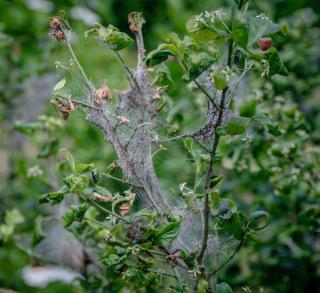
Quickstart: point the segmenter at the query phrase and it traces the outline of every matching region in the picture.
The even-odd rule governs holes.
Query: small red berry
[[[266,51],[271,47],[272,43],[272,39],[270,38],[261,38],[260,40],[259,38],[257,42],[259,46],[262,51]]]

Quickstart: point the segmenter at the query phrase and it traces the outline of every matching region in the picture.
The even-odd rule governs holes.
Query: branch
[[[131,79],[133,80],[139,91],[140,93],[141,91],[137,81],[132,72],[125,61],[124,60],[119,52],[114,50],[114,51],[124,68],[127,72]],[[130,83],[130,80],[128,77],[129,81]],[[130,85],[132,86],[131,82]]]
[[[131,12],[128,17],[128,21],[130,25],[130,30],[135,34],[137,43],[138,51],[138,62],[137,67],[140,68],[143,66],[143,62],[145,51],[143,38],[142,31],[142,25],[146,22],[143,18],[142,13],[138,12]]]
[[[216,110],[220,111],[220,109],[214,100],[206,90],[202,87],[198,81],[195,80],[197,79],[193,80],[194,82],[197,86],[205,95],[208,99],[213,105],[216,109]]]
[[[98,108],[87,104],[83,102],[76,100],[70,99],[71,101],[72,102],[79,105],[87,108],[92,109],[99,111],[102,110]],[[69,100],[68,98],[63,96],[59,94],[54,94],[54,96],[56,96],[60,98],[68,101]]]
[[[220,136],[216,131],[212,148],[210,155],[210,159],[206,174],[205,185],[205,197],[203,215],[204,219],[203,238],[201,248],[199,253],[197,257],[197,260],[201,265],[207,246],[209,230],[209,216],[210,212],[209,203],[210,183],[213,171],[213,167],[214,161],[216,154],[217,148],[220,141]],[[220,110],[218,116],[217,124],[215,129],[221,125],[224,112],[225,100],[228,89],[228,87],[225,87],[222,92],[220,104]],[[227,65],[230,66],[232,62],[233,44],[233,40],[231,40],[229,44],[227,61]]]

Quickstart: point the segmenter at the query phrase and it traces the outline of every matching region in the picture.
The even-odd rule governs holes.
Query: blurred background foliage
[[[22,292],[39,292],[37,288],[28,285],[23,278],[23,268],[28,265],[38,265],[59,263],[59,257],[45,258],[45,253],[33,253],[24,242],[35,239],[35,227],[39,217],[47,215],[59,218],[60,211],[53,213],[38,206],[38,195],[56,188],[58,176],[54,166],[58,163],[62,171],[65,163],[58,150],[67,146],[78,162],[93,163],[103,169],[115,159],[115,155],[98,131],[85,122],[80,112],[73,114],[67,122],[63,122],[48,103],[53,85],[65,74],[55,69],[55,61],[69,60],[66,51],[48,37],[48,18],[63,9],[68,15],[74,31],[78,33],[73,42],[80,61],[97,87],[107,78],[111,89],[121,89],[127,86],[124,71],[113,54],[90,40],[84,40],[83,32],[96,21],[106,25],[111,23],[128,33],[127,16],[130,11],[142,11],[147,21],[144,31],[147,50],[155,49],[159,43],[164,41],[170,31],[182,36],[185,32],[185,24],[189,17],[205,10],[229,7],[232,1],[152,0],[0,0],[0,123],[0,232],[0,288],[9,288]],[[290,73],[288,77],[274,77],[262,80],[253,76],[247,79],[237,95],[234,109],[241,109],[241,104],[250,99],[258,102],[259,107],[256,111],[273,117],[284,131],[276,143],[259,129],[251,129],[249,143],[243,144],[236,138],[224,141],[220,149],[220,153],[228,156],[220,162],[229,183],[222,188],[222,194],[236,201],[242,209],[251,211],[257,208],[267,210],[272,216],[271,223],[251,245],[242,249],[233,262],[226,266],[220,278],[232,285],[236,292],[258,292],[262,287],[265,292],[315,292],[320,286],[319,200],[320,194],[319,172],[320,168],[320,85],[320,5],[318,0],[274,0],[266,1],[252,0],[251,5],[256,14],[263,13],[280,24],[287,23],[289,27],[288,36],[277,36],[274,40]],[[184,83],[179,80],[181,72],[171,65],[171,71],[175,86],[168,91],[166,108],[159,126],[171,132],[185,133],[201,123],[201,102],[188,91]],[[186,158],[186,151],[181,143],[166,143],[155,158],[155,165],[163,186],[168,193],[177,194],[179,183],[193,184],[194,166]],[[43,288],[41,292],[79,292],[77,287],[56,282]],[[123,56],[132,67],[135,62],[135,50],[132,46]],[[112,191],[119,191],[124,187],[107,179],[104,184]],[[110,274],[110,282],[115,293],[121,281]],[[17,121],[34,123],[27,129]],[[50,181],[41,180],[43,172]]]

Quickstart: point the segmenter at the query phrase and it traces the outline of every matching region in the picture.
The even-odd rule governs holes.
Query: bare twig
[[[94,89],[92,85],[84,70],[74,52],[72,46],[70,42],[70,30],[66,39],[66,41],[67,47],[72,57],[72,58],[76,64],[84,80],[86,86],[89,90],[92,97],[94,93]]]
[[[204,221],[203,236],[201,248],[197,256],[197,260],[201,265],[207,246],[209,231],[209,216],[210,212],[209,203],[210,183],[212,175],[214,162],[218,145],[220,141],[220,135],[216,132],[214,139],[213,145],[210,154],[210,159],[207,170],[206,174],[205,185],[205,194],[203,214]],[[226,95],[229,87],[225,87],[222,91],[221,99],[220,104],[220,109],[215,129],[221,125],[223,118]],[[232,39],[229,44],[228,54],[227,61],[227,65],[230,66],[232,62],[233,44]]]

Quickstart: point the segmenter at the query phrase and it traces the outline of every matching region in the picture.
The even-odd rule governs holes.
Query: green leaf
[[[44,129],[43,128],[43,126],[41,123],[37,122],[26,123],[20,122],[15,122],[13,126],[13,129],[27,135],[31,135],[35,133],[35,131]]]
[[[256,231],[261,230],[268,226],[270,222],[270,214],[264,211],[256,211],[252,213],[249,218],[249,222],[248,227]]]
[[[240,46],[246,49],[247,47],[249,38],[247,21],[245,20],[243,16],[239,14],[237,17],[234,17],[232,25],[232,37],[235,42]]]
[[[221,227],[230,234],[234,236],[237,240],[241,240],[244,234],[244,229],[241,222],[240,217],[240,213],[236,212],[237,213],[233,213],[231,217],[228,219],[221,219],[220,222]]]
[[[157,86],[168,86],[172,84],[173,84],[173,82],[169,68],[163,63],[156,67],[155,72],[156,76],[154,82]]]
[[[240,112],[240,116],[245,117],[253,117],[255,115],[257,102],[255,101],[257,100],[250,100],[241,104],[239,111]]]
[[[78,221],[80,222],[82,221],[87,210],[89,206],[87,203],[84,203],[78,206],[73,206],[71,211],[67,212],[63,217],[64,223],[64,227],[69,227],[74,221]]]
[[[228,134],[231,135],[237,135],[244,134],[248,125],[249,120],[246,118],[240,117],[236,117],[238,118],[233,118],[229,120],[228,120],[226,129]]]
[[[100,182],[101,178],[101,174],[99,170],[97,169],[93,169],[91,172],[91,180],[93,184],[98,184]]]
[[[231,76],[230,72],[228,70],[220,69],[215,69],[212,73],[212,78],[216,88],[219,90],[223,90],[228,84],[230,80]]]
[[[228,284],[224,282],[219,284],[216,287],[216,292],[219,293],[233,293],[233,291],[229,284]]]
[[[176,52],[176,47],[172,44],[160,44],[157,49],[152,51],[146,56],[145,61],[146,65],[150,67],[161,63],[167,60],[169,56],[175,56]]]
[[[66,80],[65,78],[64,78],[60,80],[54,87],[53,91],[56,92],[56,91],[61,89],[65,86]]]
[[[44,145],[43,146],[37,156],[40,158],[47,158],[52,155],[55,155],[58,151],[59,144],[59,140],[57,139],[53,139]]]
[[[98,38],[101,41],[107,44],[110,48],[111,49],[117,51],[121,50],[133,44],[134,42],[127,34],[122,32],[117,28],[111,25],[110,25],[106,28],[100,24],[98,23],[97,23],[95,28],[92,29],[85,32],[85,38],[92,37]]]
[[[5,215],[5,223],[8,225],[14,226],[20,224],[24,222],[24,218],[20,211],[16,209],[12,209],[14,210],[7,211]]]
[[[220,218],[225,219],[229,219],[233,216],[231,215],[237,211],[237,207],[235,202],[233,200],[229,199],[221,199],[218,204],[218,214]]]
[[[210,188],[214,188],[215,187],[219,184],[223,177],[224,176],[214,176],[210,181]]]
[[[48,193],[41,195],[40,200],[39,198],[39,203],[46,203],[57,204],[61,203],[64,198],[64,196],[69,190],[68,186],[63,186],[59,191],[55,192]]]
[[[156,231],[155,236],[155,240],[157,244],[162,245],[164,246],[169,244],[174,240],[175,240],[179,233],[180,229],[181,220],[180,218],[173,222],[168,224],[162,228]]]
[[[285,76],[288,76],[288,71],[286,67],[280,58],[276,49],[275,48],[271,48],[267,54],[266,52],[266,54],[268,58],[269,67],[269,71],[268,75],[271,76],[277,74]]]
[[[65,153],[66,158],[69,164],[70,168],[73,173],[76,173],[75,166],[75,162],[73,157],[71,153],[65,148],[61,149],[60,151]]]
[[[198,293],[206,293],[209,287],[208,281],[204,279],[200,279],[198,283],[197,289]]]
[[[82,192],[88,187],[89,183],[89,178],[83,175],[79,176],[73,175],[67,176],[69,177],[64,178],[64,182],[68,185],[69,189],[69,192]]]
[[[2,240],[5,242],[9,240],[13,234],[16,226],[24,222],[24,218],[20,211],[16,209],[13,209],[6,212],[4,220],[4,224],[0,225],[0,240]]]
[[[193,269],[195,264],[195,260],[197,253],[195,252],[188,253],[184,251],[180,251],[179,257],[180,255],[180,257],[188,267],[188,268]]]
[[[216,18],[212,22],[212,18],[201,15],[197,15],[190,18],[187,23],[186,28],[192,38],[194,38],[197,42],[202,43],[208,43],[217,47],[221,46],[223,43],[229,39],[229,35],[225,30],[225,28],[220,19]]]
[[[279,124],[273,121],[268,117],[265,115],[257,115],[252,118],[253,122],[257,123],[264,126],[268,129],[268,132],[275,136],[277,136],[281,135],[280,127]]]
[[[248,45],[252,45],[253,44],[260,38],[277,32],[281,29],[279,25],[274,23],[264,16],[259,16],[253,17],[255,16],[249,16],[248,19],[248,23],[247,23],[249,35]]]
[[[215,60],[214,58],[207,53],[203,52],[201,53],[196,53],[190,56],[191,58],[191,64],[189,67],[188,72],[184,78],[187,82],[190,82],[195,79],[211,66]]]
[[[220,195],[218,191],[214,190],[215,191],[210,192],[210,203],[212,207],[212,208],[216,208],[218,204],[220,199]]]
[[[32,247],[34,247],[39,243],[45,238],[45,235],[42,229],[42,216],[38,216],[35,221],[35,227],[33,231],[32,243]]]
[[[14,226],[6,225],[0,225],[0,240],[4,240],[2,241],[6,242],[10,239],[13,234],[14,230]]]
[[[82,164],[78,164],[75,169],[77,173],[81,174],[89,171],[93,169],[94,168],[94,164],[92,163],[87,164],[81,163]]]

